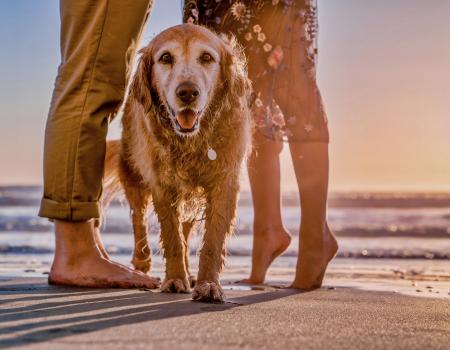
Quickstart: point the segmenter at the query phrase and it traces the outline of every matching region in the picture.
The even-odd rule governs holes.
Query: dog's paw
[[[150,260],[139,260],[133,257],[132,264],[135,268],[135,269],[144,273],[146,273],[150,270],[151,264]]]
[[[161,288],[161,292],[172,293],[189,293],[191,292],[189,279],[185,278],[183,279],[179,278],[176,278],[172,279],[167,279],[162,283]]]
[[[214,282],[210,281],[202,281],[197,283],[194,289],[192,297],[194,301],[211,302],[224,302],[224,293],[219,283]]]
[[[197,280],[195,276],[191,275],[188,278],[190,285],[191,288],[194,288],[197,282]]]

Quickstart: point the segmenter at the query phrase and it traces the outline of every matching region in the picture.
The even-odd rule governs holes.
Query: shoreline
[[[390,259],[443,260],[450,260],[450,238],[380,237],[342,237],[337,235],[339,246],[338,257],[344,258],[379,259]],[[6,257],[23,256],[24,260],[31,256],[36,256],[36,259],[50,261],[54,250],[54,232],[37,233],[33,232],[1,232],[0,237],[0,254]],[[108,252],[113,255],[124,256],[131,256],[133,248],[133,237],[131,233],[102,233],[102,239]],[[253,236],[238,233],[231,236],[227,241],[227,249],[230,257],[251,257]],[[293,258],[297,257],[299,235],[293,235],[293,239],[284,256]],[[190,238],[190,254],[195,256],[201,243],[202,234],[197,234]],[[150,233],[149,238],[151,247],[154,255],[158,255],[160,249],[159,234]]]
[[[428,297],[450,300],[450,261],[442,260],[402,259],[364,259],[342,258],[337,257],[330,263],[324,281],[324,286],[333,288],[350,286],[364,290],[373,290],[419,297]],[[48,255],[46,260],[44,261],[35,256],[24,261],[22,255],[0,260],[0,281],[33,278],[45,278],[49,271],[52,256]],[[266,286],[287,286],[292,280],[295,274],[296,258],[287,256],[282,256],[276,259],[268,271],[266,281]],[[250,271],[250,257],[228,257],[221,279],[223,285],[234,286],[234,283],[247,277]],[[164,278],[164,264],[160,255],[155,255],[153,258],[151,275]],[[130,256],[114,255],[110,257],[115,261],[129,265]],[[190,263],[192,272],[196,274],[198,263],[198,256],[191,256]]]

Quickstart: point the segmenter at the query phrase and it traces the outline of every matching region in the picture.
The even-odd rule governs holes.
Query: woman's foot
[[[267,270],[273,261],[287,249],[291,241],[291,236],[288,231],[282,227],[262,230],[254,230],[252,258],[252,270],[249,278],[239,281],[239,283],[254,284],[260,284],[264,282]]]
[[[338,249],[338,244],[336,238],[327,225],[323,234],[323,239],[315,239],[316,235],[309,235],[307,238],[306,235],[302,235],[298,260],[295,280],[290,287],[303,290],[313,290],[321,287],[322,283],[328,263],[335,257]]]
[[[140,272],[134,271],[127,267],[118,263],[113,262],[107,259],[99,246],[99,236],[96,228],[92,220],[84,222],[68,222],[56,220],[55,225],[56,244],[55,251],[55,256],[49,276],[49,283],[55,284],[96,288],[147,288],[151,289],[159,287],[161,281],[157,278],[153,278]]]

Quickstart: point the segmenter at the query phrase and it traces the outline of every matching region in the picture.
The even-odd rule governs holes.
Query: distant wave
[[[450,193],[402,193],[388,192],[382,193],[360,192],[332,192],[329,197],[329,207],[332,208],[446,208],[450,208]],[[42,192],[42,188],[39,186],[0,186],[0,207],[11,206],[22,206],[26,207],[32,206],[39,207]],[[292,206],[295,207],[299,206],[299,200],[297,192],[284,192],[282,198],[283,206],[288,207]],[[251,194],[247,191],[243,191],[240,196],[239,205],[242,207],[248,207],[252,206]],[[120,205],[120,201],[116,201],[112,203],[113,206]]]
[[[337,235],[341,237],[363,237],[367,238],[382,237],[450,238],[450,193],[401,194],[397,193],[331,193],[330,198],[330,208],[328,215],[330,225]],[[14,232],[51,232],[54,225],[46,219],[37,217],[42,188],[38,186],[0,186],[0,234],[6,234]],[[131,233],[132,229],[127,206],[121,206],[118,200],[106,213],[106,223],[101,230],[106,233]],[[288,229],[294,234],[298,231],[300,216],[296,192],[283,193],[283,220]],[[239,201],[237,230],[239,235],[251,235],[253,214],[251,196],[249,192],[243,192]],[[158,234],[158,226],[153,215],[150,221],[150,231],[154,234]]]
[[[339,237],[362,237],[366,238],[385,237],[436,238],[450,239],[450,229],[445,227],[428,227],[404,226],[400,227],[393,225],[375,227],[353,226],[350,225],[344,228],[332,226],[334,233]],[[0,234],[5,234],[9,232],[16,234],[23,232],[51,232],[53,229],[53,224],[44,219],[28,218],[21,218],[13,220],[6,220],[0,216]],[[124,234],[132,232],[132,226],[127,222],[123,222],[119,221],[113,224],[109,223],[106,227],[102,228],[102,232],[112,234]],[[236,234],[241,235],[251,235],[253,232],[250,225],[240,225],[236,230]],[[159,230],[157,224],[149,225],[149,234],[159,234]],[[288,230],[295,235],[297,227],[288,227]]]

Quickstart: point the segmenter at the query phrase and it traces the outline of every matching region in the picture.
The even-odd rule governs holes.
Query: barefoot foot
[[[275,229],[267,229],[260,231],[255,230],[254,232],[252,258],[252,270],[249,278],[240,281],[237,283],[252,284],[260,284],[264,282],[267,270],[273,261],[287,249],[291,241],[291,235],[282,227]]]
[[[96,288],[146,288],[151,289],[158,288],[160,284],[159,278],[154,278],[139,272],[132,271],[127,267],[117,263],[109,261],[99,254],[98,256],[84,257],[77,265],[60,263],[59,261],[55,261],[52,266],[48,279],[50,284]]]
[[[295,279],[290,288],[300,289],[305,291],[320,288],[329,262],[334,258],[337,252],[338,248],[337,240],[327,225],[323,234],[323,240],[318,239],[310,242],[306,239],[301,243]]]
[[[55,220],[55,235],[56,239],[55,252],[55,256],[49,276],[49,283],[63,285],[96,288],[146,288],[150,289],[157,288],[160,284],[159,279],[151,277],[120,264],[109,260],[100,239],[98,229],[94,224],[93,220],[82,222],[71,222]]]

